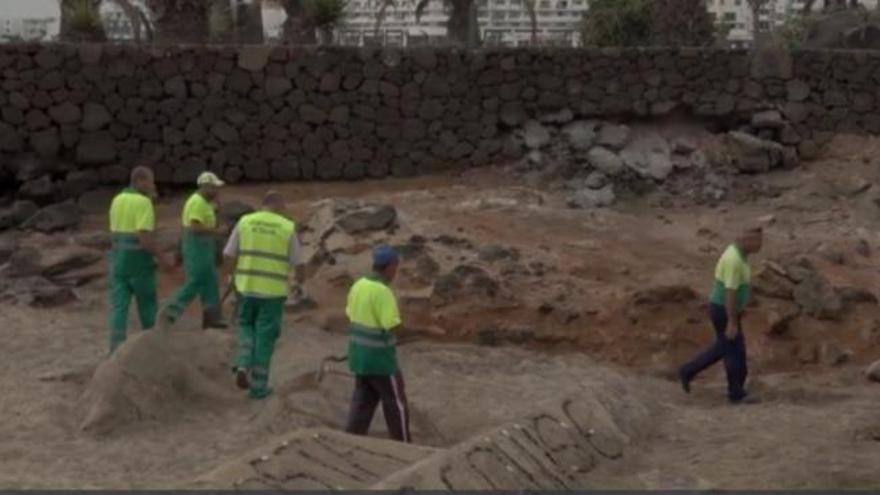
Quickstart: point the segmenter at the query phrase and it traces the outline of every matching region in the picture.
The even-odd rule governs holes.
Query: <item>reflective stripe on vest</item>
[[[291,238],[295,233],[295,224],[282,216],[268,211],[261,211],[243,216],[238,225],[239,246],[235,274],[235,287],[240,293],[263,297],[285,297],[289,289],[287,281],[291,268],[289,260],[289,250]]]
[[[376,329],[355,323],[351,323],[349,327],[350,338],[352,342],[366,347],[377,348],[393,348],[397,343],[396,336],[390,332],[379,329]]]

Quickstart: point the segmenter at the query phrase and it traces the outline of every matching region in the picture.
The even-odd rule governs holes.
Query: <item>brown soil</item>
[[[493,297],[463,297],[444,305],[421,296],[432,283],[407,264],[398,285],[407,322],[440,327],[448,333],[442,342],[413,344],[402,350],[418,443],[445,448],[528,413],[540,400],[552,400],[584,384],[616,379],[652,408],[651,425],[619,461],[597,465],[587,486],[619,488],[866,488],[879,486],[877,393],[859,374],[864,365],[880,358],[880,317],[874,304],[853,304],[838,322],[798,316],[781,336],[770,333],[770,325],[792,303],[759,297],[746,322],[752,389],[764,399],[761,404],[736,408],[724,404],[721,369],[711,370],[688,397],[668,378],[672,369],[712,340],[703,301],[716,257],[739,228],[771,214],[764,250],[753,263],[805,256],[835,285],[859,287],[880,295],[876,257],[857,253],[859,240],[878,247],[876,191],[850,192],[859,178],[876,185],[880,171],[871,159],[880,151],[880,141],[850,138],[837,140],[826,158],[795,171],[737,178],[733,196],[720,206],[669,207],[658,193],[604,210],[569,210],[552,190],[529,188],[503,170],[478,170],[460,176],[353,183],[272,185],[291,199],[293,216],[306,220],[319,199],[353,197],[397,207],[404,235],[466,239],[471,248],[427,243],[443,274],[460,263],[481,268],[499,284]],[[313,368],[323,355],[344,352],[344,336],[318,329],[338,320],[346,288],[320,277],[333,270],[321,268],[307,286],[319,309],[306,314],[290,314],[274,362],[273,381],[283,391],[267,402],[250,402],[241,397],[189,401],[187,393],[150,392],[170,403],[157,413],[140,407],[103,433],[81,430],[87,409],[95,403],[92,374],[106,358],[106,282],[95,282],[79,292],[81,301],[64,307],[38,310],[14,306],[0,308],[0,331],[7,353],[0,378],[4,422],[0,423],[0,488],[165,488],[189,486],[196,478],[261,446],[280,433],[303,427],[342,427],[351,381],[339,365],[318,390],[282,389]],[[490,244],[518,251],[518,260],[478,261],[474,252]],[[160,224],[175,226],[182,195],[159,203]],[[224,197],[255,203],[264,186],[231,187]],[[166,297],[181,278],[179,271],[162,272],[161,294]],[[210,370],[205,379],[209,390],[225,386],[223,375]],[[89,217],[81,231],[102,230],[104,218]],[[356,256],[344,269],[352,273],[366,269]],[[647,291],[660,300],[636,303],[636,294]],[[191,352],[189,340],[174,349],[177,357]],[[374,435],[385,434],[377,417]],[[211,337],[217,349],[223,349],[223,339]],[[214,351],[204,353],[216,365]]]

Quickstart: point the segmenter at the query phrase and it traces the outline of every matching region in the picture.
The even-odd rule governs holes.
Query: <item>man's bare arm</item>
[[[725,305],[727,313],[727,327],[725,330],[725,335],[729,340],[733,340],[736,336],[738,329],[738,321],[739,317],[737,305],[737,297],[736,290],[727,289],[725,292]]]

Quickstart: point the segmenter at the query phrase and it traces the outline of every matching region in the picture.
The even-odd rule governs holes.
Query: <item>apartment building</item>
[[[440,0],[431,1],[421,17],[416,23],[414,2],[402,2],[388,8],[384,19],[377,28],[377,13],[379,9],[380,0],[352,0],[349,4],[348,19],[338,34],[338,42],[347,45],[382,44],[394,46],[409,46],[423,44],[440,44],[446,42],[446,24],[450,9]],[[477,0],[477,15],[482,38],[485,44],[492,46],[527,46],[532,44],[533,34],[531,18],[523,0]],[[581,46],[580,30],[583,17],[588,8],[588,0],[535,0],[536,24],[534,40],[539,45]]]
[[[57,32],[57,18],[50,18],[0,18],[0,41],[10,40],[43,41],[47,41],[51,36],[53,32]]]
[[[707,0],[706,5],[709,12],[716,20],[725,23],[730,27],[729,40],[733,46],[746,46],[752,43],[753,37],[753,14],[746,0]],[[769,0],[759,12],[759,27],[763,30],[768,30],[783,23],[791,15],[804,9],[805,0]],[[878,2],[877,0],[861,0],[862,5],[868,8],[875,8]],[[813,5],[814,10],[823,9],[827,0],[816,0]]]

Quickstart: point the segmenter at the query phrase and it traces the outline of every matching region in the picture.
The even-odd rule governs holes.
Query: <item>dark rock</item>
[[[793,289],[793,296],[795,301],[806,315],[820,319],[837,321],[841,319],[845,309],[842,299],[834,288],[825,278],[815,271],[808,271],[801,282]]]
[[[85,165],[99,165],[113,162],[117,157],[117,153],[116,142],[110,134],[103,131],[83,135],[77,148],[76,153],[76,162]]]
[[[855,287],[843,287],[838,290],[840,298],[844,303],[854,303],[877,304],[878,300],[877,296],[869,290]]]
[[[80,219],[80,212],[76,205],[72,200],[67,202],[50,205],[40,210],[22,224],[22,228],[35,230],[48,233],[71,228],[78,226]]]
[[[523,139],[527,148],[532,149],[539,149],[545,147],[550,141],[551,136],[547,128],[546,128],[536,121],[527,121],[523,129]]]
[[[519,259],[519,252],[515,249],[510,249],[497,245],[490,245],[479,248],[477,255],[480,260],[488,263],[492,263],[503,260],[515,260]]]
[[[238,131],[228,123],[222,121],[218,121],[213,124],[211,128],[211,134],[224,143],[237,143],[241,139]]]
[[[629,126],[606,124],[601,127],[597,143],[601,146],[615,150],[620,150],[626,145],[629,140],[630,134]]]
[[[808,84],[801,80],[791,80],[786,83],[787,96],[790,101],[797,102],[805,101],[809,96],[811,89]]]
[[[112,120],[112,116],[105,106],[97,103],[89,102],[84,105],[83,112],[83,117],[81,127],[84,131],[97,131],[110,124]]]
[[[865,373],[866,377],[871,381],[880,382],[880,361],[876,361],[870,365],[866,368]]]
[[[774,129],[780,129],[785,126],[785,122],[780,112],[773,110],[775,111],[767,111],[758,113],[753,116],[751,122],[752,126],[758,129],[763,129],[767,128]]]
[[[39,209],[36,203],[29,201],[16,201],[9,207],[0,211],[0,230],[6,229],[19,226],[28,219],[32,217]]]
[[[110,204],[117,192],[111,189],[99,189],[97,190],[89,191],[82,194],[76,202],[77,206],[84,212],[91,215],[105,215],[110,208]]]
[[[295,158],[286,158],[273,161],[270,167],[270,174],[273,179],[283,181],[293,181],[301,178],[301,176],[299,164]]]
[[[77,105],[67,102],[57,106],[51,107],[49,110],[49,114],[56,123],[60,124],[78,124],[82,116],[82,112]]]
[[[566,126],[562,131],[567,137],[569,145],[575,150],[582,151],[588,150],[592,147],[596,140],[596,131],[597,123],[590,121],[574,122]]]
[[[678,285],[669,285],[667,286],[660,286],[643,289],[636,292],[631,296],[630,303],[633,306],[656,305],[676,304],[695,300],[699,296],[691,287]]]
[[[270,99],[285,96],[293,87],[293,85],[289,79],[282,77],[267,77],[265,84],[265,90],[267,95]]]
[[[610,206],[616,201],[616,197],[614,193],[613,186],[610,184],[605,187],[597,190],[586,188],[578,190],[568,195],[566,199],[566,203],[569,208],[581,209],[585,209]]]
[[[228,202],[223,202],[219,205],[217,215],[222,224],[231,225],[237,224],[241,217],[252,212],[256,211],[254,207],[245,203],[238,201],[230,201]]]
[[[21,198],[31,200],[39,204],[45,204],[51,202],[54,196],[55,191],[55,187],[49,174],[41,177],[24,183],[18,191],[18,196]]]
[[[450,272],[437,278],[433,286],[433,295],[437,297],[441,303],[448,303],[455,299],[478,297],[493,299],[499,295],[500,285],[484,270],[480,268],[466,265],[459,265]]]
[[[17,241],[13,239],[5,238],[0,238],[0,265],[3,265],[11,257],[13,253],[17,251],[19,246]]]
[[[396,209],[390,205],[383,205],[379,206],[368,206],[347,214],[337,220],[337,225],[348,234],[353,235],[365,232],[385,230],[390,228],[396,224],[397,216]]]
[[[53,158],[57,156],[61,148],[62,144],[57,129],[51,128],[40,131],[32,132],[30,139],[31,148],[41,157],[46,158]]]
[[[741,172],[752,173],[763,173],[783,165],[785,152],[784,147],[778,143],[761,139],[741,132],[734,131],[728,134],[729,147],[733,156],[735,164]]]

